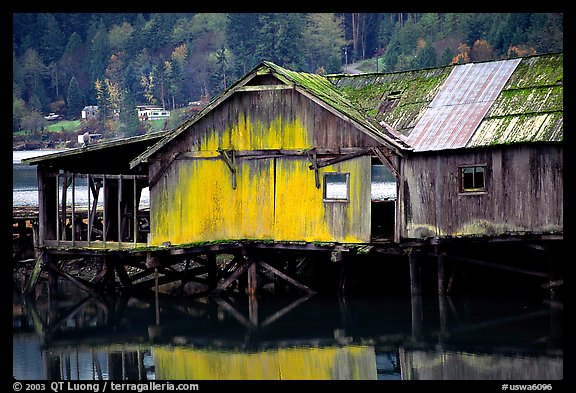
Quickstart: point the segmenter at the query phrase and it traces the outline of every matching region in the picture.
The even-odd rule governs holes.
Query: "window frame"
[[[334,203],[350,203],[350,172],[343,172],[335,171],[333,172],[323,172],[323,202]],[[327,192],[327,178],[331,175],[345,175],[346,179],[346,198],[329,198],[326,196]]]
[[[467,164],[458,166],[458,179],[459,195],[479,195],[486,194],[488,191],[487,185],[488,181],[487,180],[488,166],[485,162],[480,164]],[[474,176],[477,172],[475,171],[479,168],[482,168],[483,176],[483,182],[482,187],[464,188],[464,169],[472,168],[474,170],[473,175],[473,183],[474,181]],[[474,186],[477,184],[473,184]]]

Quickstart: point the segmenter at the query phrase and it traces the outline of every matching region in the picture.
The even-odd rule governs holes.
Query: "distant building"
[[[93,105],[91,106],[86,106],[82,109],[81,116],[82,121],[96,120],[98,117],[99,112],[98,107],[98,106]]]
[[[136,107],[138,114],[138,119],[141,121],[151,120],[155,120],[167,118],[170,116],[170,111],[165,109],[161,107],[153,106],[148,106],[140,105]]]

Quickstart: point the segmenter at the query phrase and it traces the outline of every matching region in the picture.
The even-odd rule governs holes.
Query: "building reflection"
[[[225,380],[280,379],[361,380],[401,379],[405,380],[482,379],[557,380],[563,379],[562,306],[558,303],[505,298],[491,299],[410,296],[340,297],[329,298],[312,295],[268,298],[222,297],[179,299],[129,294],[108,298],[61,296],[58,300],[40,296],[22,297],[15,293],[13,317],[14,345],[14,376],[18,379],[77,380]]]

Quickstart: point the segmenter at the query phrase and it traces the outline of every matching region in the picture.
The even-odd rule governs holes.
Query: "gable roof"
[[[258,75],[271,74],[285,84],[291,87],[342,119],[353,124],[361,131],[369,135],[398,153],[410,147],[395,134],[375,123],[372,118],[365,113],[348,99],[325,77],[320,75],[288,70],[271,62],[264,61],[250,72],[210,102],[204,109],[175,129],[153,146],[149,148],[133,160],[130,164],[132,168],[145,161],[152,155],[207,114],[233,94],[239,91]]]
[[[348,98],[372,116],[375,120],[400,132],[415,151],[429,151],[525,142],[559,142],[563,140],[563,53],[557,53],[500,61],[493,61],[385,74],[329,75],[328,79]]]

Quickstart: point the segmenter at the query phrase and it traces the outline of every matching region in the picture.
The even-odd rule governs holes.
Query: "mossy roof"
[[[382,125],[387,125],[404,136],[408,136],[452,70],[452,67],[440,67],[402,72],[382,74],[377,73],[349,75],[328,75],[327,77],[339,90],[344,96],[357,105],[377,122]]]
[[[522,57],[518,64],[501,90],[465,146],[472,147],[528,142],[559,142],[563,140],[563,53]],[[342,94],[381,125],[399,133],[407,138],[423,116],[453,70],[462,64],[443,67],[384,74],[328,75],[327,77]]]
[[[563,138],[563,53],[523,58],[468,143],[467,147],[507,144],[525,142],[561,142]]]

